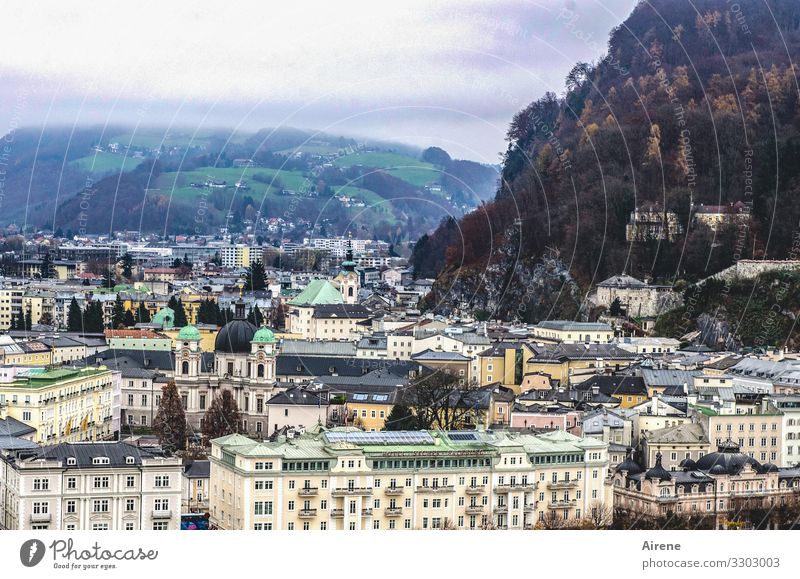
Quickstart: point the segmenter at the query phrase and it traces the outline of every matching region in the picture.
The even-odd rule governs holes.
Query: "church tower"
[[[356,265],[354,258],[352,246],[352,239],[349,238],[345,261],[342,262],[340,273],[335,277],[333,281],[342,295],[345,304],[357,304],[359,286],[359,274],[355,271]]]

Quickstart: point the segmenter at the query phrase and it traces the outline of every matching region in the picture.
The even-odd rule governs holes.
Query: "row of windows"
[[[766,423],[761,423],[761,430],[765,432],[768,428]],[[778,430],[778,426],[777,423],[771,423],[771,430]],[[745,429],[745,425],[740,422],[738,430],[743,432]],[[754,423],[749,423],[749,430],[752,431],[756,430]],[[732,424],[726,424],[726,431],[732,431],[733,429]],[[716,424],[716,431],[722,431],[722,424]]]
[[[389,469],[416,469],[439,468],[464,468],[487,467],[491,466],[492,458],[464,458],[462,459],[427,459],[405,460],[380,460],[372,461],[371,467],[378,470]]]

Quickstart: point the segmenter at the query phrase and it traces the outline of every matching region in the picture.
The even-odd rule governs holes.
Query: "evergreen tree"
[[[168,303],[168,307],[172,309],[175,313],[174,320],[174,326],[179,328],[188,325],[187,317],[181,301],[181,300],[174,295],[170,297]]]
[[[169,452],[173,452],[185,449],[186,437],[186,419],[181,398],[174,381],[169,381],[162,389],[162,395],[157,414],[152,425],[159,437],[162,447]]]
[[[24,319],[21,314],[13,314],[12,317],[10,329],[13,330],[17,330],[24,329]]]
[[[141,323],[143,324],[150,323],[151,319],[150,312],[145,306],[143,302],[140,302],[137,309],[136,315],[136,319],[137,323]]]
[[[54,277],[54,269],[52,260],[49,250],[43,256],[40,270],[41,272],[41,278],[48,279]]]
[[[83,318],[81,310],[76,299],[73,297],[70,303],[68,313],[68,331],[73,332],[79,332],[83,331]]]
[[[622,313],[622,309],[620,300],[617,296],[610,305],[609,310],[609,315],[614,316],[618,316]]]
[[[104,273],[103,286],[108,289],[112,289],[116,284],[116,279],[115,274],[112,268],[108,268]]]
[[[112,329],[116,329],[121,326],[125,326],[125,311],[123,303],[120,295],[118,294],[116,297],[112,319]]]
[[[230,307],[223,310],[219,310],[218,314],[217,323],[218,326],[223,326],[229,322],[234,319],[234,314]]]
[[[99,301],[91,301],[87,303],[84,312],[84,331],[91,333],[102,333],[104,330],[104,322],[102,306]]]
[[[285,308],[284,303],[280,300],[274,300],[277,302],[273,312],[272,321],[273,327],[277,329],[283,329],[285,326]]]
[[[416,417],[411,411],[409,407],[400,403],[394,405],[391,411],[385,421],[383,430],[390,431],[416,430],[418,427],[418,421]]]
[[[252,309],[251,309],[248,315],[247,320],[254,325],[258,327],[261,327],[264,321],[264,316],[260,311],[257,305]]]
[[[124,318],[124,322],[123,322],[126,327],[134,327],[136,323],[133,313],[129,310],[125,310]]]
[[[32,329],[32,325],[31,314],[29,311],[25,313],[24,318],[24,325],[22,329],[29,331]]]
[[[122,276],[126,279],[131,279],[132,275],[132,267],[133,263],[132,256],[126,252],[121,259],[121,270]]]
[[[241,419],[238,406],[230,390],[224,390],[221,395],[215,397],[205,414],[203,424],[203,436],[208,440],[239,432]]]
[[[264,266],[260,260],[256,260],[247,270],[245,281],[245,291],[260,291],[266,289],[266,276]]]

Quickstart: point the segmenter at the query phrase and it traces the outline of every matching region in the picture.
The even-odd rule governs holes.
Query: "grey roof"
[[[36,429],[27,424],[12,417],[8,417],[5,419],[0,419],[0,436],[4,436],[17,437],[36,432]]]
[[[430,361],[461,362],[467,362],[472,359],[457,352],[444,352],[427,349],[411,356],[412,360]]]
[[[318,341],[296,340],[284,340],[281,344],[280,350],[283,355],[316,356],[347,357],[356,357],[356,347],[354,343],[349,341]]]
[[[665,369],[649,369],[641,368],[641,374],[646,385],[652,387],[676,387],[686,385],[691,389],[693,385],[693,380],[694,376],[698,375],[699,371],[692,371]]]
[[[313,318],[347,318],[360,319],[369,317],[370,312],[365,306],[357,304],[322,304],[314,307]]]
[[[31,462],[41,459],[61,460],[66,467],[66,458],[76,458],[75,468],[96,468],[121,467],[132,466],[127,463],[127,457],[132,457],[135,465],[142,465],[142,460],[161,456],[155,452],[122,442],[97,442],[93,443],[65,443],[43,447],[30,458],[25,460]],[[105,457],[109,459],[110,465],[94,465],[93,458]]]
[[[185,466],[184,475],[188,478],[210,478],[210,460],[195,460]]]
[[[323,406],[327,406],[328,402],[323,400],[316,394],[305,389],[299,388],[294,388],[275,395],[266,402],[267,405],[282,405]]]
[[[572,344],[560,343],[558,344],[529,344],[527,345],[534,354],[534,357],[538,360],[585,359],[609,358],[633,360],[637,357],[634,353],[624,350],[613,344],[596,344],[592,343],[586,344]]]
[[[563,331],[612,331],[610,324],[595,322],[580,322],[565,320],[548,320],[537,323],[537,327],[547,329]]]
[[[30,450],[39,448],[37,444],[31,441],[21,438],[13,436],[9,436],[0,434],[0,450],[14,451],[21,450]]]
[[[387,350],[387,338],[383,336],[372,336],[370,337],[365,337],[359,340],[357,344],[357,349],[383,350]]]
[[[613,276],[597,284],[600,287],[643,287],[647,285],[642,281],[623,273],[623,274]]]

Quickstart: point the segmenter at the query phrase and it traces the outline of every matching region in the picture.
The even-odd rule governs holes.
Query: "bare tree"
[[[440,370],[422,374],[413,381],[406,391],[407,403],[414,407],[421,429],[437,429],[448,430],[460,428],[468,417],[473,416],[478,419],[476,408],[477,390],[466,385],[460,377],[450,370]]]

